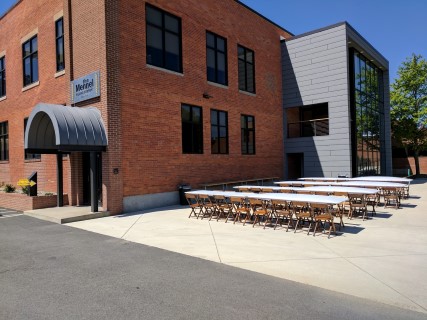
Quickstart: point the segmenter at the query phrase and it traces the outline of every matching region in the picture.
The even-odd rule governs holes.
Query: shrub
[[[15,192],[16,188],[11,184],[6,184],[4,188],[4,192],[8,193],[12,193]]]
[[[25,187],[20,187],[22,188],[22,192],[25,194],[29,194],[29,187],[27,186],[23,186]]]

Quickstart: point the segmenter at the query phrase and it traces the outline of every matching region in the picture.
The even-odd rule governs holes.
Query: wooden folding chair
[[[294,201],[291,205],[296,221],[294,233],[295,233],[298,227],[302,222],[302,228],[306,221],[307,223],[308,221],[309,225],[307,235],[308,235],[311,229],[313,221],[313,217],[311,208],[307,203],[303,202],[298,202]]]
[[[234,216],[233,220],[233,224],[237,221],[241,222],[242,221],[242,217],[244,217],[244,220],[243,225],[245,225],[246,221],[246,220],[251,218],[251,210],[248,204],[246,203],[245,198],[241,197],[237,197],[232,196],[234,197],[230,197],[230,202],[232,206],[232,211],[228,214],[225,223],[229,220],[230,216]]]
[[[249,198],[249,203],[252,210],[252,215],[254,219],[253,224],[253,228],[258,221],[259,226],[262,218],[263,220],[264,218],[264,230],[268,221],[271,221],[271,216],[269,211],[267,207],[267,201],[265,200],[255,199]]]
[[[232,205],[230,201],[227,198],[222,195],[215,195],[214,197],[215,209],[217,216],[217,220],[218,222],[221,217],[227,218],[232,211]]]
[[[358,213],[362,215],[362,219],[364,220],[367,215],[367,208],[365,194],[349,194],[348,196],[350,205],[350,209],[348,217],[350,219],[352,218],[354,213]]]
[[[185,196],[189,205],[191,209],[190,215],[187,217],[190,218],[193,214],[197,219],[198,217],[202,211],[202,207],[200,205],[198,200],[197,195],[193,194],[187,194],[186,192]],[[196,212],[197,208],[199,212]]]
[[[397,209],[400,207],[400,192],[398,189],[398,188],[387,187],[382,189],[384,200],[384,208],[386,208],[388,206],[394,206],[396,210]]]
[[[272,200],[272,213],[276,219],[275,225],[274,226],[274,230],[275,230],[279,221],[280,221],[280,226],[282,227],[283,226],[282,222],[286,220],[288,221],[286,229],[286,232],[288,232],[289,226],[294,223],[293,222],[293,212],[288,202],[283,200]]]
[[[206,216],[213,217],[211,216],[215,214],[215,206],[212,202],[210,196],[202,194],[201,193],[198,197],[199,204],[201,207],[202,208],[201,213],[199,216],[201,215],[201,219],[202,219]]]
[[[325,231],[326,223],[330,224],[329,225],[328,236],[329,239],[331,232],[333,229],[336,236],[336,231],[334,221],[334,216],[331,214],[330,209],[330,205],[326,204],[318,203],[312,203],[311,206],[312,211],[313,209],[314,215],[314,219],[315,223],[313,232],[313,236],[316,236],[315,235],[319,222],[323,225],[323,232]]]
[[[274,192],[273,188],[260,188],[260,193],[272,193]]]

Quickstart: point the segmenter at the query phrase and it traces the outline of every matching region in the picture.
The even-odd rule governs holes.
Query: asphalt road
[[[337,293],[236,268],[76,229],[46,222],[25,216],[16,216],[0,220],[0,319],[190,319],[326,319],[330,320],[337,319],[427,319],[427,315]]]

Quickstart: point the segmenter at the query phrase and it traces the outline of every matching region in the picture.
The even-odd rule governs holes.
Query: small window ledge
[[[184,76],[184,74],[179,72],[174,71],[160,67],[148,64],[146,64],[147,67],[151,69],[162,71],[167,73],[180,76]]]
[[[24,163],[26,163],[41,162],[41,159],[26,159],[25,158]]]
[[[29,85],[28,85],[23,88],[22,87],[22,92],[24,92],[33,88],[39,86],[40,82],[38,81],[33,83]]]
[[[239,90],[239,93],[245,94],[253,97],[256,97],[256,93],[252,93],[247,91],[241,90]]]
[[[3,101],[7,99],[7,97],[5,96],[1,97],[0,96],[0,101]]]
[[[209,81],[206,82],[210,85],[212,85],[220,88],[227,89],[228,89],[228,86],[213,82]]]
[[[65,69],[60,71],[59,71],[55,73],[54,77],[57,78],[61,76],[65,75]]]
[[[0,161],[0,164],[9,164],[9,161],[7,160],[3,160],[5,161]]]

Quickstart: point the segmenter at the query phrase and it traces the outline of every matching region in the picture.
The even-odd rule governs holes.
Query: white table
[[[408,186],[406,184],[390,182],[374,181],[357,181],[351,180],[353,181],[349,181],[338,183],[337,184],[337,185],[344,186],[358,187],[367,188],[404,188]]]
[[[339,184],[339,182],[327,181],[280,181],[278,182],[273,182],[276,184],[282,185],[299,186],[303,186],[303,187],[308,185],[309,186],[331,186]]]
[[[409,183],[413,180],[412,179],[396,177],[384,176],[363,176],[361,177],[357,177],[350,180],[353,181],[365,181],[384,182],[398,183],[411,184]]]
[[[225,197],[240,197],[256,199],[267,200],[272,200],[293,201],[309,203],[317,203],[335,205],[348,201],[348,197],[334,196],[312,195],[301,194],[287,193],[264,193],[260,194],[244,192],[223,191],[203,190],[193,190],[185,193],[199,195],[197,194],[201,194],[210,196],[221,195]]]
[[[302,190],[305,190],[311,192],[330,192],[328,193],[340,192],[350,194],[361,194],[370,195],[377,194],[379,190],[375,189],[367,188],[354,187],[334,186],[315,186],[313,187],[307,187]]]
[[[293,191],[297,190],[301,190],[301,188],[293,187],[286,187],[268,186],[259,186],[253,185],[255,186],[247,185],[243,185],[239,186],[236,186],[232,188],[240,190],[241,189],[250,189],[248,190],[256,189],[263,190],[267,189],[271,189],[274,191],[279,192],[283,190]]]
[[[351,180],[351,178],[343,178],[325,177],[306,177],[304,178],[300,178],[297,180],[306,181],[310,181],[327,182],[338,182]]]

